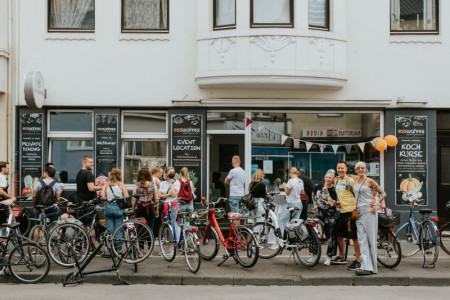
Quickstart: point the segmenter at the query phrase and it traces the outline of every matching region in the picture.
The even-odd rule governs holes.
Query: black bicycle
[[[450,255],[450,222],[448,222],[442,226],[439,230],[440,234],[440,245],[442,250],[449,255]],[[447,214],[450,215],[450,202],[449,200],[446,204],[446,206]]]

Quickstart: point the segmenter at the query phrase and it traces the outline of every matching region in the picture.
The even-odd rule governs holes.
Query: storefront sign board
[[[95,166],[94,170],[96,178],[101,175],[107,176],[111,169],[119,166],[118,159],[118,152],[119,114],[111,113],[107,113],[95,112]]]

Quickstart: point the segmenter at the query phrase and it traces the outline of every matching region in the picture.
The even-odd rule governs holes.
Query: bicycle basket
[[[390,215],[392,216],[387,215],[384,213],[378,213],[378,225],[382,227],[389,227],[393,225],[395,219],[394,216]]]
[[[225,209],[221,208],[217,208],[216,210],[215,208],[215,215],[216,219],[223,219],[225,216]]]

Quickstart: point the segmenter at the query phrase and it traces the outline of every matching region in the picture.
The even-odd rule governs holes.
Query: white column
[[[198,33],[203,33],[208,32],[212,30],[213,18],[213,1],[209,0],[198,0],[197,3],[197,19]]]
[[[239,30],[248,30],[250,27],[250,0],[236,0],[236,29]]]
[[[308,0],[294,0],[294,28],[301,30],[304,30],[308,29]]]

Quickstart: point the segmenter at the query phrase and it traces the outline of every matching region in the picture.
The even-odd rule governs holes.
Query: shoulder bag
[[[258,184],[257,182],[256,184],[254,184],[252,189],[248,191],[250,192],[249,193],[245,195],[241,198],[241,200],[249,210],[253,210],[257,208],[257,204],[253,197],[252,192]]]

